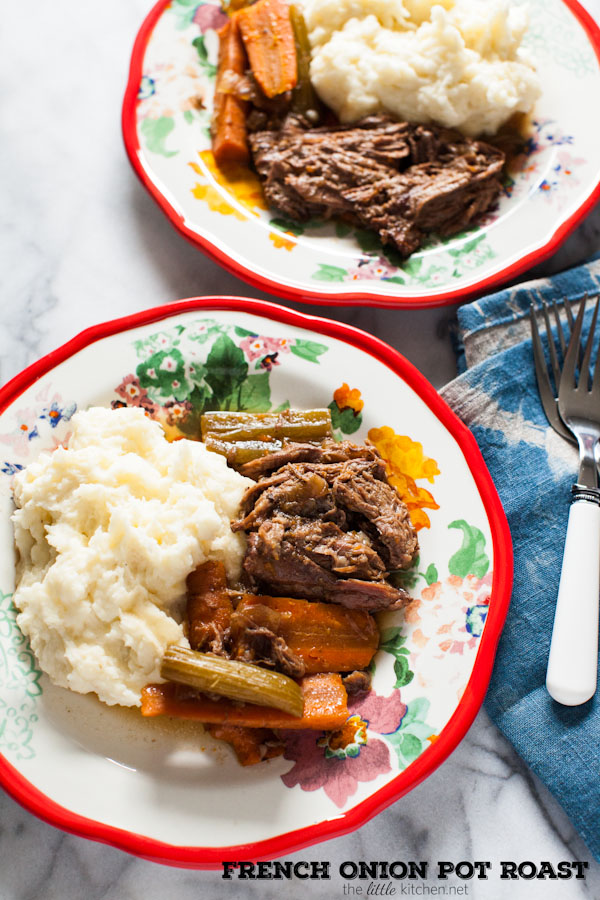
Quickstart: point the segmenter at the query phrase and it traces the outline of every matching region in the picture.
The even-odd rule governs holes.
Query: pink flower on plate
[[[397,730],[407,710],[407,706],[401,699],[400,690],[394,690],[389,696],[379,695],[373,690],[349,700],[349,709],[354,714],[359,714],[368,724],[370,730],[383,734],[393,733]]]
[[[265,346],[269,352],[274,353],[283,353],[281,352],[289,353],[291,349],[291,341],[287,338],[263,337]]]
[[[141,388],[139,381],[133,374],[126,375],[122,382],[115,390],[118,395],[124,399],[125,403],[113,402],[113,408],[122,405],[137,407],[141,407],[147,411],[153,417],[159,409],[158,404],[154,403],[148,395],[146,389]]]
[[[305,731],[285,733],[285,759],[293,760],[295,764],[289,772],[282,776],[283,783],[288,787],[300,786],[303,790],[313,791],[321,788],[339,809],[356,793],[359,784],[370,781],[391,770],[390,750],[387,744],[374,736],[372,732],[391,733],[397,730],[407,708],[400,698],[400,691],[396,690],[388,697],[381,696],[372,691],[349,702],[350,716],[341,730],[321,734]]]
[[[413,630],[413,641],[419,648],[419,666],[422,673],[427,667],[426,659],[442,661],[447,653],[464,655],[467,650],[474,651],[478,645],[490,600],[492,573],[488,572],[482,579],[470,574],[463,577],[451,575],[444,580],[424,587],[419,600],[415,600],[409,605],[407,622],[417,627]]]
[[[240,343],[240,348],[246,355],[249,361],[251,362],[267,354],[269,350],[265,338],[258,335],[251,335],[244,338]]]
[[[139,399],[145,391],[141,387],[137,378],[132,374],[125,376],[125,377],[120,385],[116,389],[116,393],[118,394],[126,400],[132,405],[136,405],[135,401]]]
[[[246,355],[249,361],[251,362],[262,357],[276,357],[280,353],[289,353],[291,349],[291,341],[287,338],[276,338],[254,334],[246,337],[240,342],[240,348]]]
[[[193,404],[188,401],[170,401],[164,404],[164,408],[166,415],[167,423],[172,426],[179,426],[188,418],[193,409]]]
[[[384,256],[361,260],[356,267],[349,269],[347,274],[348,280],[380,280],[398,275],[398,268],[390,263]]]
[[[16,453],[20,455],[28,455],[30,442],[35,438],[39,437],[36,411],[31,408],[17,410],[14,414],[15,427],[14,431],[8,434],[0,435],[0,443],[8,446]]]
[[[201,32],[211,29],[217,30],[223,26],[229,19],[219,6],[211,4],[204,4],[199,6],[194,15],[193,22],[199,26]]]

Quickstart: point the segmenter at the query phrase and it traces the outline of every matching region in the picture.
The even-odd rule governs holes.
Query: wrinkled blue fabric
[[[461,308],[458,313],[459,335],[466,354],[460,354],[466,371],[442,391],[443,396],[472,430],[496,486],[510,525],[514,550],[514,584],[509,612],[498,650],[485,705],[490,717],[565,809],[593,855],[600,861],[600,695],[580,707],[564,707],[552,700],[545,690],[545,675],[569,509],[571,484],[577,479],[578,452],[549,428],[537,391],[528,321],[530,304],[565,297],[578,301],[586,291],[592,296],[600,291],[600,261],[596,261],[547,279],[504,290]],[[478,346],[474,360],[469,358],[469,347]],[[586,315],[588,326],[592,304]]]

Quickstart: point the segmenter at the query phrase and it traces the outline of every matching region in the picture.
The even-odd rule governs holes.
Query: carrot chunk
[[[260,728],[334,730],[342,727],[348,717],[347,694],[339,674],[306,675],[300,682],[304,697],[304,711],[302,717],[296,717],[273,708],[250,705],[240,705],[228,700],[212,700],[202,697],[183,699],[177,699],[177,686],[171,683],[146,685],[142,691],[141,713],[147,717],[165,715],[177,718],[191,719],[205,723],[213,723]]]
[[[187,579],[187,609],[188,639],[193,650],[217,652],[221,651],[224,636],[228,633],[233,607],[227,588],[225,568],[221,561],[206,561],[190,574]]]
[[[283,744],[270,729],[250,728],[219,724],[209,724],[206,729],[216,739],[229,743],[232,747],[237,757],[239,763],[243,766],[254,765],[266,759],[270,759],[283,754],[285,748]]]
[[[236,609],[235,619],[243,622],[245,618],[252,619],[252,610],[265,606],[277,614],[276,632],[285,642],[290,651],[304,662],[306,675],[320,672],[347,672],[366,668],[370,663],[378,647],[379,631],[375,619],[367,611],[350,609],[325,603],[291,598],[244,594]]]
[[[236,75],[243,75],[247,66],[247,58],[241,38],[236,14],[219,30],[220,46],[214,100],[214,109],[212,127],[212,151],[218,166],[230,163],[246,163],[249,159],[249,151],[247,137],[246,117],[248,104],[233,94],[224,90],[227,72],[232,72]]]
[[[260,1],[237,12],[234,17],[238,19],[241,34],[248,56],[253,75],[266,96],[272,98],[294,88],[297,83],[297,54],[289,7],[286,0],[258,0]]]

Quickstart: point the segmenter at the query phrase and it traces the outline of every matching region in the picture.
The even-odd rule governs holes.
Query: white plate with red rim
[[[600,28],[576,0],[527,0],[531,22],[524,41],[535,55],[543,91],[526,129],[529,136],[525,151],[505,181],[499,204],[474,230],[428,245],[403,262],[394,253],[381,247],[373,235],[338,224],[313,221],[305,226],[290,222],[266,207],[257,177],[246,167],[229,180],[218,170],[210,152],[209,131],[218,43],[216,29],[226,20],[217,0],[160,0],[143,23],[134,46],[122,113],[124,142],[134,170],[175,227],[208,255],[253,285],[286,298],[313,303],[405,307],[435,306],[459,301],[510,280],[552,254],[600,197],[600,120],[592,113],[591,98],[600,96]]]
[[[510,536],[501,505],[474,439],[419,372],[390,346],[354,328],[251,299],[208,297],[182,301],[91,328],[25,370],[0,392],[0,782],[24,807],[58,827],[164,863],[199,868],[218,867],[223,859],[268,859],[356,828],[426,778],[452,751],[465,734],[483,700],[510,596],[512,565]],[[193,428],[200,395],[208,408],[251,407],[255,410],[330,406],[336,436],[360,441],[369,436],[387,460],[394,482],[408,502],[420,531],[420,557],[405,581],[412,599],[406,610],[381,616],[382,642],[376,657],[372,693],[351,703],[349,721],[338,733],[298,732],[288,744],[286,755],[243,769],[227,745],[211,740],[196,723],[142,718],[137,709],[107,708],[91,695],[79,695],[52,685],[42,673],[15,621],[11,481],[13,472],[66,439],[73,412],[94,405],[140,405],[159,420],[184,432]],[[205,381],[206,372],[216,365],[222,377]]]

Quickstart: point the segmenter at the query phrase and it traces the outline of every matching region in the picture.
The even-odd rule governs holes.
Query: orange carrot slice
[[[379,639],[379,630],[375,619],[366,611],[349,609],[331,604],[292,598],[263,596],[244,594],[236,609],[236,616],[251,615],[253,606],[266,606],[279,615],[276,633],[282,637],[290,650],[304,662],[307,674],[322,672],[345,672],[364,669],[369,665],[378,647]]]
[[[234,17],[238,19],[241,34],[248,56],[252,72],[257,82],[267,97],[271,98],[294,88],[297,83],[297,64],[296,47],[288,3],[284,0],[258,0],[260,1],[237,12]]]
[[[304,693],[304,711],[302,717],[296,717],[272,708],[250,705],[242,705],[226,700],[215,701],[201,697],[183,700],[177,699],[176,685],[169,683],[148,685],[142,689],[141,715],[148,717],[165,715],[177,718],[191,719],[205,723],[219,723],[231,725],[262,728],[332,730],[342,727],[348,717],[347,694],[339,674],[318,674],[305,677],[300,683]]]
[[[247,66],[247,58],[238,27],[236,15],[219,30],[220,46],[214,100],[212,151],[218,166],[234,163],[246,163],[249,159],[249,151],[247,139],[246,117],[248,104],[232,94],[219,89],[227,72],[232,71],[238,75],[243,75]]]

